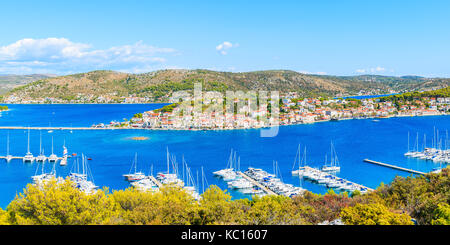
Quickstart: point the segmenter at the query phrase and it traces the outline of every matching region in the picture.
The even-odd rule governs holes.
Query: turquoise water
[[[260,130],[206,131],[154,131],[132,130],[97,131],[55,131],[51,133],[42,130],[44,148],[47,155],[51,152],[51,137],[54,137],[55,152],[61,156],[64,139],[70,153],[85,154],[92,159],[90,164],[96,184],[114,189],[123,189],[129,186],[123,179],[122,175],[129,172],[135,153],[138,152],[138,168],[148,173],[153,165],[154,173],[166,170],[166,146],[181,161],[182,155],[194,173],[203,167],[209,184],[214,184],[226,190],[226,184],[220,180],[213,177],[212,172],[224,168],[227,163],[231,148],[235,149],[241,157],[241,170],[250,166],[262,168],[272,173],[273,160],[278,161],[284,181],[303,187],[316,193],[325,193],[327,188],[301,180],[290,174],[299,143],[307,148],[307,160],[309,165],[319,167],[323,165],[325,154],[329,154],[330,140],[334,143],[341,166],[340,176],[375,189],[381,182],[388,183],[397,175],[408,176],[408,173],[369,164],[361,161],[366,158],[426,172],[441,165],[430,162],[406,158],[402,155],[407,149],[407,134],[411,132],[411,145],[415,140],[416,132],[419,132],[421,146],[423,133],[427,134],[428,143],[430,147],[434,127],[440,130],[441,136],[445,136],[445,130],[450,128],[450,121],[447,116],[430,116],[381,119],[377,122],[370,119],[341,121],[281,127],[278,136],[271,138],[260,138]],[[0,125],[48,126],[50,121],[52,126],[89,126],[94,123],[106,122],[127,118],[136,113],[163,106],[156,105],[10,105],[11,111],[1,113]],[[5,162],[0,160],[0,207],[5,208],[10,201],[29,183],[37,168],[36,164],[25,164],[21,161]],[[11,146],[11,154],[21,156],[27,151],[27,130],[10,130]],[[31,130],[31,150],[35,156],[39,151],[39,131]],[[0,155],[5,155],[8,130],[0,130]],[[69,164],[64,167],[57,165],[57,174],[64,177],[69,173],[74,159],[69,159]],[[137,136],[149,136],[149,141],[135,141],[130,138]],[[240,198],[244,196],[232,191],[234,198]],[[51,168],[51,164],[46,164],[47,169]]]

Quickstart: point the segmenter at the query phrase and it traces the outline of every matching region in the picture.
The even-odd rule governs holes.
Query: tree
[[[41,186],[37,186],[29,184],[24,191],[24,193],[16,197],[7,208],[9,216],[9,221],[11,224],[24,225],[77,225],[100,224],[108,224],[113,223],[114,219],[118,216],[118,206],[110,199],[108,199],[106,194],[107,190],[98,190],[95,194],[89,195],[74,187],[73,183],[67,180],[61,184],[57,184],[55,179]]]
[[[433,221],[432,219],[432,224],[435,225],[450,225],[450,205],[446,203],[442,203],[444,204],[439,204],[438,207],[435,211],[435,215]]]
[[[6,212],[0,208],[0,225],[9,225],[7,214],[7,212]]]
[[[348,225],[413,225],[412,219],[409,215],[405,214],[399,214],[389,211],[384,205],[380,204],[356,204],[355,206],[351,207],[344,208],[341,213],[341,218],[344,223]]]
[[[255,197],[251,202],[251,207],[246,213],[246,219],[244,222],[245,225],[300,225],[305,223],[301,216],[303,209],[296,207],[293,202],[291,198],[283,196],[266,196],[262,197]]]
[[[239,211],[236,207],[231,200],[231,195],[226,192],[227,191],[222,191],[218,186],[212,186],[203,193],[197,211],[198,216],[194,220],[194,224],[203,225],[207,225],[211,224],[215,225],[234,224],[236,223],[236,219]]]
[[[121,224],[138,225],[190,225],[193,214],[195,203],[192,197],[179,187],[173,186],[167,186],[160,188],[159,192],[154,193],[150,192],[142,192],[135,189],[128,189],[124,191],[113,191],[112,198],[116,204],[117,203],[121,209]]]

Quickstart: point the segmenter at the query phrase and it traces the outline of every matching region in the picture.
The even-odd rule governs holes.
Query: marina
[[[431,147],[427,147],[426,133],[425,135],[424,133],[422,146],[423,147],[419,148],[419,132],[416,137],[414,148],[410,151],[410,135],[408,131],[408,151],[404,155],[405,157],[421,159],[421,160],[430,161],[438,163],[450,164],[450,143],[447,129],[445,132],[445,137],[440,137],[439,130],[433,127],[433,132],[432,145]]]
[[[191,171],[183,157],[182,164],[182,176],[180,179],[180,174],[178,170],[178,163],[176,160],[175,156],[170,155],[168,147],[167,150],[167,172],[161,172],[156,175],[156,177],[153,176],[153,164],[149,175],[146,175],[142,172],[137,170],[137,152],[135,158],[129,173],[124,175],[126,181],[130,182],[130,185],[136,188],[141,191],[147,191],[156,192],[165,185],[177,186],[182,188],[195,199],[199,200],[201,197],[199,192],[198,175],[197,173],[197,185],[194,179]],[[205,180],[203,168],[202,169],[202,179],[203,193],[205,189]],[[171,174],[170,168],[171,164],[173,170]]]
[[[328,186],[312,181],[302,181],[300,186],[299,177],[291,174],[293,162],[298,145],[302,143],[302,162],[304,149],[307,144],[307,165],[313,168],[320,169],[331,162],[330,145],[331,140],[338,155],[340,170],[337,176],[373,189],[377,188],[381,182],[389,183],[397,176],[409,176],[411,173],[370,164],[362,164],[362,160],[367,158],[386,163],[395,163],[402,167],[426,173],[441,166],[441,163],[404,156],[407,146],[406,138],[408,131],[430,135],[428,147],[432,147],[433,127],[439,130],[440,138],[445,139],[445,129],[450,128],[449,116],[431,116],[429,117],[414,117],[392,118],[373,123],[370,119],[354,120],[344,120],[332,123],[321,123],[280,127],[278,135],[272,139],[261,138],[259,129],[235,131],[159,131],[135,130],[76,130],[72,133],[68,130],[56,130],[52,133],[44,130],[30,130],[30,151],[34,157],[40,156],[40,132],[42,131],[42,147],[47,158],[51,153],[51,138],[53,137],[54,152],[59,159],[55,167],[59,176],[68,176],[76,158],[71,154],[84,152],[92,158],[90,166],[95,178],[95,185],[113,190],[121,190],[131,187],[130,183],[124,180],[123,174],[129,173],[136,152],[138,152],[138,161],[137,171],[149,176],[153,165],[153,176],[156,180],[157,173],[167,173],[167,157],[165,153],[168,145],[171,152],[179,154],[179,179],[183,180],[182,161],[181,153],[188,162],[200,194],[202,191],[202,166],[206,182],[229,192],[233,199],[250,198],[256,193],[265,194],[256,188],[245,190],[232,188],[220,178],[215,178],[213,172],[223,168],[230,154],[230,148],[238,149],[241,173],[251,167],[273,171],[273,161],[277,160],[284,183],[304,188],[314,193],[324,194],[329,190]],[[126,115],[143,111],[147,105],[10,105],[11,111],[2,115],[0,126],[27,125],[38,127],[47,127],[50,123],[53,127],[80,127],[86,127],[102,121],[119,120]],[[23,126],[23,130],[0,130],[0,175],[1,184],[0,207],[4,208],[30,181],[30,177],[35,175],[37,166],[36,161],[32,164],[24,163],[22,159],[27,152],[28,128]],[[65,166],[61,165],[64,145],[68,146],[70,153]],[[16,157],[8,164],[5,158],[8,154],[8,134],[9,136],[9,155]],[[132,137],[148,137],[147,141],[133,141]],[[46,161],[46,173],[50,172],[53,165]],[[104,115],[107,110],[123,112]],[[79,120],[67,120],[79,117],[75,114],[85,115]],[[31,113],[38,107],[41,113]],[[326,164],[323,158],[328,154]],[[398,128],[399,124],[408,126]]]
[[[357,183],[339,177],[332,173],[326,172],[319,169],[314,168],[307,166],[302,166],[297,170],[292,172],[292,174],[325,186],[328,188],[351,192],[358,191],[363,194],[373,190],[373,189]]]
[[[279,171],[278,163],[273,162],[274,174],[270,174],[263,170],[250,167],[244,172],[240,171],[240,157],[238,157],[236,152],[232,150],[226,168],[212,173],[223,181],[227,182],[230,189],[236,189],[241,192],[248,195],[256,195],[260,196],[269,195],[282,195],[290,197],[302,194],[305,190],[305,189],[289,184],[283,183],[281,175]]]

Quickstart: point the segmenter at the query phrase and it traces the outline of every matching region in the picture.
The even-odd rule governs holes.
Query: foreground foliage
[[[413,217],[419,224],[450,225],[450,186],[449,171],[447,167],[439,174],[431,174],[421,177],[396,178],[390,185],[382,185],[374,192],[364,195],[356,193],[349,197],[347,193],[337,194],[331,191],[324,195],[319,195],[308,192],[302,196],[291,198],[275,196],[256,197],[252,200],[244,199],[232,200],[230,194],[213,185],[202,196],[201,200],[197,201],[179,187],[167,186],[155,193],[143,192],[132,189],[110,192],[106,189],[100,190],[90,196],[75,188],[69,180],[61,184],[50,182],[41,187],[30,185],[12,201],[5,211],[0,209],[0,225],[103,225],[107,224],[122,225],[230,225],[234,224],[251,225],[298,225],[313,224],[340,219],[347,225],[411,225]]]

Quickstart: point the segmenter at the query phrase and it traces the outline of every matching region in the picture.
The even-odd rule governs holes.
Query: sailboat
[[[82,170],[80,173],[79,168],[79,163],[77,158],[76,162],[76,166],[75,163],[72,168],[76,167],[73,169],[69,175],[70,180],[76,184],[76,187],[87,194],[92,194],[99,187],[94,184],[94,179],[86,158],[83,153],[82,155]]]
[[[169,150],[167,146],[167,173],[159,173],[157,174],[156,179],[160,181],[163,184],[170,184],[182,187],[184,186],[184,184],[183,180],[179,179],[178,176],[178,164],[176,160],[175,156],[170,156]],[[173,172],[172,174],[170,171],[170,163],[172,164]]]
[[[63,150],[63,156],[60,162],[61,167],[62,166],[66,166],[67,164],[67,160],[69,156],[68,153],[68,151],[65,145],[65,141],[64,139]]]
[[[30,178],[32,178],[35,185],[38,185],[44,183],[53,179],[56,179],[56,173],[55,164],[53,167],[51,172],[49,173],[45,173],[44,170],[45,162],[42,162],[42,173],[39,175],[37,175],[38,168],[36,169],[36,173],[35,175]],[[63,179],[59,179],[58,182],[61,182],[62,180]]]
[[[304,176],[306,172],[306,147],[305,145],[303,157],[301,155],[301,149],[300,144],[299,144],[295,159],[294,158],[294,162],[292,170],[292,175]],[[297,164],[298,161],[298,169],[294,170]]]
[[[13,158],[11,154],[10,156],[9,149],[9,144],[10,146],[9,137],[9,133],[8,131],[7,140],[7,149],[6,158],[5,158],[8,163],[12,161]]]
[[[413,151],[410,150],[410,132],[408,132],[408,147],[407,151],[408,150],[404,155],[405,156],[409,156],[413,155]]]
[[[58,161],[58,158],[56,154],[54,154],[53,148],[54,150],[53,143],[53,135],[52,137],[52,153],[48,158],[49,162],[53,162],[54,163]]]
[[[198,186],[195,185],[195,182],[190,169],[187,164],[183,158],[183,169],[185,169],[186,175],[185,174],[186,180],[187,181],[183,180],[186,184],[183,188],[185,190],[196,200],[199,200],[201,197],[198,191],[199,190]]]
[[[40,132],[40,155],[36,157],[36,161],[39,162],[44,162],[48,159],[47,158],[44,154],[44,150],[42,148],[42,132]]]
[[[235,158],[236,152],[233,151],[233,149],[231,149],[231,153],[226,167],[227,168],[213,172],[213,175],[224,178],[228,176],[228,175],[232,175],[233,172],[234,174],[235,168],[234,170],[233,165]]]
[[[136,181],[144,179],[146,177],[144,173],[140,172],[137,172],[137,152],[135,155],[135,158],[130,170],[129,174],[127,174],[123,175],[127,181]],[[134,173],[131,173],[133,169],[134,167]]]
[[[34,162],[35,158],[31,152],[30,151],[30,129],[28,129],[28,137],[27,152],[25,156],[23,158],[23,162],[27,163],[31,163]]]
[[[331,141],[331,153],[330,162],[329,166],[326,162],[325,164],[321,169],[322,171],[327,172],[336,172],[340,171],[340,168],[338,158],[333,144]]]

